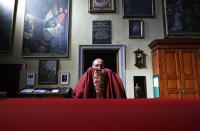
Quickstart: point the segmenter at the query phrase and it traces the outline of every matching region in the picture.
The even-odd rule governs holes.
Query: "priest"
[[[111,98],[126,98],[126,95],[123,84],[121,80],[118,75],[109,69],[108,68],[104,68],[104,60],[100,58],[98,58],[94,60],[91,67],[86,71],[80,79],[75,88],[73,91],[73,97],[76,98],[94,98],[98,99]]]

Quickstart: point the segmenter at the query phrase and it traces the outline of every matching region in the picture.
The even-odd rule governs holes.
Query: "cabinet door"
[[[166,49],[168,50],[163,50],[163,56],[162,54],[163,60],[163,66],[162,73],[163,78],[162,85],[161,85],[164,89],[164,93],[162,92],[163,93],[165,98],[180,98],[182,97],[181,92],[181,78],[180,69],[179,50],[173,49]]]
[[[198,85],[198,79],[197,60],[197,52],[194,50],[190,49],[186,49],[184,50],[180,50],[179,55],[180,60],[181,78],[181,83],[182,81],[181,88],[181,92],[183,96],[183,98],[194,98],[199,96]]]

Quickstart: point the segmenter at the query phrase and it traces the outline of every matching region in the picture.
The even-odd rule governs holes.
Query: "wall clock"
[[[135,66],[139,68],[143,68],[146,67],[146,57],[145,59],[146,55],[143,53],[145,52],[139,49],[135,51],[134,50],[135,56]]]

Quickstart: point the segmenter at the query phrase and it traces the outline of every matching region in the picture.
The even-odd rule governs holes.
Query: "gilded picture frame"
[[[0,3],[0,42],[1,40],[0,49],[0,53],[11,53],[12,51],[12,44],[14,25],[15,12],[17,4],[17,1],[15,0],[1,0]]]
[[[176,0],[178,1],[170,0],[163,0],[163,5],[164,31],[165,38],[199,38],[200,36],[200,29],[199,25],[200,21],[200,16],[199,14],[200,10],[199,5],[200,7],[200,1],[194,0]]]
[[[70,23],[69,25],[70,19],[70,4],[71,0],[48,0],[44,1],[38,0],[31,1],[33,0],[26,0],[26,4],[24,20],[24,31],[23,35],[22,52],[22,56],[25,57],[68,57],[69,53],[69,33]]]
[[[116,0],[88,0],[88,11],[91,13],[114,13],[116,12],[116,8],[115,3]]]
[[[58,69],[59,61],[57,60],[40,60],[39,63],[39,79],[38,77],[39,84],[57,84],[58,74]]]

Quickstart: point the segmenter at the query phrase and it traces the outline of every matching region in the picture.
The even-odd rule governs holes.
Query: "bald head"
[[[95,59],[92,63],[92,67],[96,69],[103,69],[104,67],[104,60],[100,58]]]

